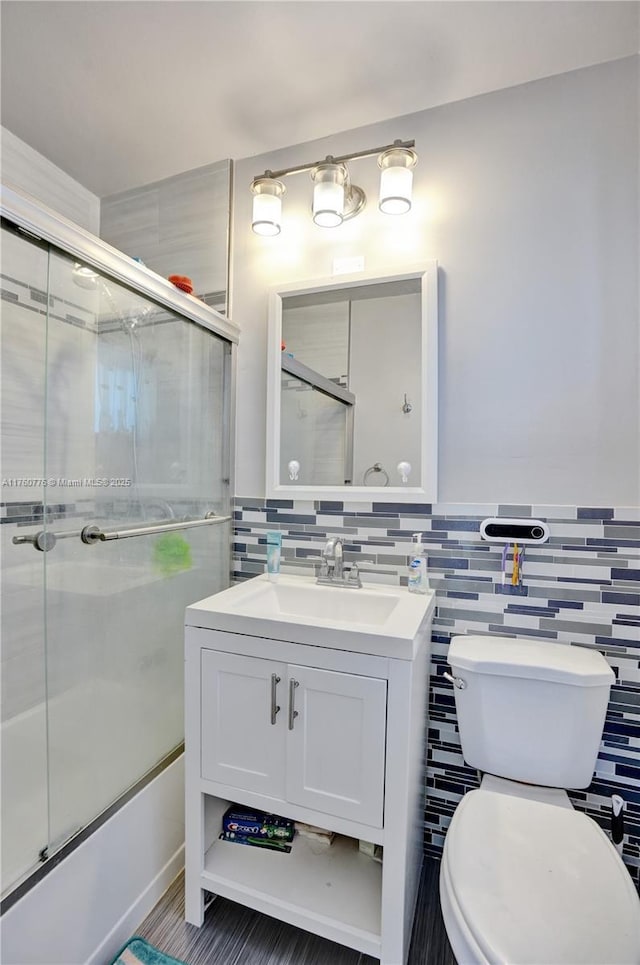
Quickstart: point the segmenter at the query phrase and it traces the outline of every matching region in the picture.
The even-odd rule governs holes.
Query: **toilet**
[[[453,638],[448,652],[464,760],[483,774],[479,789],[466,793],[456,809],[446,836],[440,875],[440,900],[447,934],[458,965],[638,965],[640,961],[640,901],[634,884],[611,840],[590,817],[574,809],[564,788],[585,788],[590,784],[599,748],[613,674],[603,656],[596,650],[550,642],[469,635]]]

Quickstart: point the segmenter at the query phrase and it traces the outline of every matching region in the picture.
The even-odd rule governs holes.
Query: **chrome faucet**
[[[343,541],[338,537],[329,537],[322,552],[322,563],[320,573],[317,579],[318,584],[337,586],[348,588],[361,588],[362,585],[357,564],[353,563],[346,574],[344,568],[344,562]]]
[[[328,577],[331,579],[342,579],[343,575],[343,543],[341,539],[337,537],[330,537],[327,541],[322,554],[324,560],[326,560]]]

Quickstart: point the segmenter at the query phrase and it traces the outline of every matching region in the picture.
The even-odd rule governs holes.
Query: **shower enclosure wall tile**
[[[158,210],[159,212],[159,189],[153,185],[102,199],[101,206],[101,236],[106,241],[132,257],[141,257],[147,266],[155,270],[160,248]]]
[[[149,185],[103,198],[101,204],[101,237],[130,256],[141,258],[148,267],[165,277],[174,274],[184,274],[192,279],[195,293],[199,295],[215,295],[213,302],[207,297],[207,303],[224,310],[226,302],[230,183],[231,161],[220,161]]]
[[[41,647],[39,651],[33,654],[33,659],[28,661],[24,660],[22,655],[9,659],[3,660],[1,697],[2,701],[2,719],[3,723],[42,705],[46,693],[43,667],[44,655]]]
[[[6,244],[3,248],[2,269],[2,284],[14,292],[17,300],[4,304],[2,315],[3,350],[2,376],[3,430],[2,461],[4,479],[38,479],[44,475],[44,435],[45,387],[51,408],[52,439],[56,444],[47,468],[47,477],[57,482],[71,467],[74,476],[87,476],[87,468],[93,465],[93,436],[92,405],[77,408],[77,399],[92,400],[95,371],[95,348],[92,333],[95,323],[96,295],[73,284],[68,262],[64,261],[64,269],[52,274],[51,296],[43,304],[32,300],[33,288],[28,279],[39,279],[43,287],[47,285],[47,252],[34,246],[28,248]],[[42,491],[32,485],[7,485],[2,488],[2,498],[27,501],[37,495],[42,499]],[[79,334],[77,324],[70,324],[67,316],[69,308],[75,313],[74,320],[79,321],[82,313],[83,328]],[[46,360],[49,365],[49,379],[44,378]],[[45,339],[49,339],[47,360],[45,356]],[[74,432],[69,430],[73,420]]]
[[[39,313],[30,312],[19,304],[4,302],[2,313],[2,340],[3,344],[2,377],[3,434],[2,443],[2,480],[43,476],[43,451],[42,447],[46,318]],[[34,492],[29,493],[7,483],[2,487],[2,498],[33,498]]]
[[[76,224],[95,234],[98,234],[100,217],[100,199],[69,175],[23,141],[5,127],[0,127],[2,163],[2,179],[4,183],[38,199],[44,204],[58,212]]]

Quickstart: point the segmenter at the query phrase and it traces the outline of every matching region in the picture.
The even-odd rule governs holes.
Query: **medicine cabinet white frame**
[[[273,286],[269,291],[267,360],[266,497],[308,500],[322,500],[394,502],[435,502],[437,498],[438,460],[438,265],[433,259],[400,273],[385,275],[375,272],[348,274]],[[419,278],[421,295],[421,387],[419,405],[421,425],[420,485],[358,486],[345,485],[323,486],[307,486],[287,485],[280,482],[281,372],[283,298],[295,295],[304,295],[367,285],[401,281]],[[396,475],[396,466],[389,467],[390,478]]]

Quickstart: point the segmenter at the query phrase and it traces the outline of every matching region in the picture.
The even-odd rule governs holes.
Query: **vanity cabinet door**
[[[387,684],[386,680],[300,666],[288,665],[287,763],[287,801],[376,827],[382,827],[383,821]]]
[[[201,749],[201,772],[202,778],[282,799],[285,791],[286,665],[273,661],[203,649],[201,653]]]

